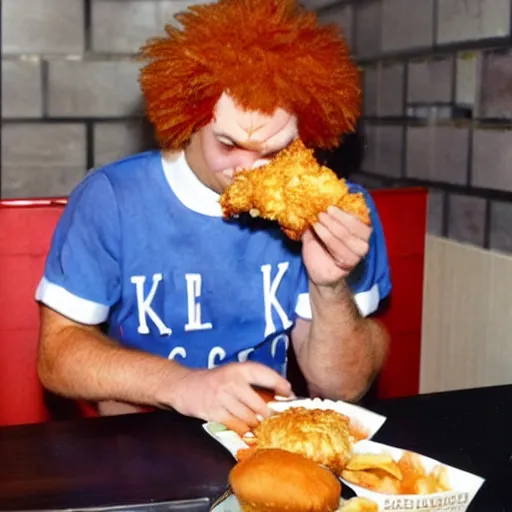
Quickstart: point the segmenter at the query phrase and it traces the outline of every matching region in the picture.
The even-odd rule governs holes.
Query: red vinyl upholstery
[[[0,202],[0,425],[32,423],[45,421],[56,415],[51,413],[36,374],[36,358],[39,321],[37,306],[33,298],[36,286],[41,276],[52,234],[66,200],[5,201]],[[391,331],[392,342],[389,361],[378,382],[378,395],[384,397],[409,395],[418,393],[421,343],[421,320],[426,210],[426,191],[419,189],[392,189],[372,192],[384,226],[390,261],[393,285],[392,300],[378,315]]]
[[[0,425],[40,422],[49,419],[50,415],[43,398],[43,392],[36,374],[36,354],[39,322],[37,306],[33,298],[36,287],[41,275],[52,234],[63,208],[62,204],[42,201],[38,202],[7,201],[0,203]]]
[[[418,188],[376,191],[372,193],[380,215],[385,234],[391,271],[391,277],[393,289],[388,302],[376,316],[385,324],[391,335],[389,358],[377,385],[378,398],[389,398],[401,396],[416,395],[419,391],[420,371],[423,289],[427,202],[427,190]]]

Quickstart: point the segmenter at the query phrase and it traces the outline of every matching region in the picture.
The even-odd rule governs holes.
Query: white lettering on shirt
[[[288,329],[292,324],[276,297],[276,293],[284,275],[288,269],[289,265],[289,262],[278,263],[278,271],[276,276],[272,282],[271,277],[272,266],[269,264],[261,266],[261,271],[263,274],[263,290],[264,296],[265,318],[266,326],[264,336],[266,337],[276,331],[276,328],[272,316],[272,308],[274,308],[282,322],[284,329]]]
[[[210,352],[208,358],[208,369],[212,369],[219,365],[226,356],[227,355],[224,349],[220,347],[214,347]]]
[[[168,357],[168,360],[175,360],[177,356],[179,356],[183,359],[186,359],[187,355],[187,350],[183,347],[179,347],[179,346],[172,349]]]
[[[185,326],[185,331],[187,332],[191,331],[212,329],[212,322],[202,323],[201,320],[201,305],[197,301],[201,294],[201,286],[202,276],[199,274],[186,274],[185,276],[187,283],[187,294],[188,316],[188,322]]]
[[[239,352],[237,356],[238,362],[245,362],[247,361],[250,354],[251,353],[254,351],[254,348],[250,348]]]
[[[282,343],[284,346],[285,353],[287,352],[289,344],[289,339],[288,334],[284,333],[277,336],[272,340],[271,345],[271,350],[272,358],[275,359],[276,357],[277,350],[279,343],[283,342]]]
[[[151,305],[157,291],[159,284],[163,279],[162,274],[158,273],[152,275],[152,284],[151,289],[147,297],[144,297],[144,285],[146,280],[146,276],[132,276],[131,281],[136,287],[136,295],[138,310],[138,317],[139,321],[138,332],[141,334],[149,334],[149,329],[146,316],[149,316],[159,330],[161,335],[172,335],[172,330],[166,326],[162,320],[152,308]]]

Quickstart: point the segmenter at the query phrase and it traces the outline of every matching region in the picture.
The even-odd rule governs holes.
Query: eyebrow
[[[218,133],[214,132],[215,137],[218,138],[222,138],[227,140],[234,145],[237,146],[243,147],[245,145],[244,144],[234,139],[230,136],[224,133]]]
[[[238,141],[229,135],[225,133],[218,133],[214,132],[215,137],[219,139],[225,139],[235,146],[238,147],[249,150],[254,150],[262,144],[260,143],[249,144]],[[293,136],[288,140],[287,140],[285,144],[276,149],[271,149],[264,154],[266,154],[275,152],[283,149],[290,145],[293,142],[294,138]]]

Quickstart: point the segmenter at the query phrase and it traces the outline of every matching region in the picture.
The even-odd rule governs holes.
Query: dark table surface
[[[166,412],[154,413],[0,428],[0,510],[81,509],[91,507],[125,506],[125,510],[141,509],[156,512],[179,510],[199,511],[208,510],[209,503],[225,490],[228,473],[234,462],[228,452],[202,430],[201,422]],[[419,452],[448,464],[484,477],[486,481],[467,512],[512,512],[512,386],[504,386],[434,394],[376,402],[368,407],[389,417],[374,440]]]

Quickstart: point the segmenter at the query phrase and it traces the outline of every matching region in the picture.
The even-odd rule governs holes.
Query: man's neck
[[[215,192],[219,193],[212,177],[211,173],[208,172],[206,164],[204,161],[198,139],[193,138],[189,145],[184,150],[186,160],[189,167],[199,180],[204,185]]]
[[[216,217],[222,216],[222,212],[218,200],[218,194],[205,185],[192,170],[187,162],[184,151],[176,152],[162,152],[162,158],[163,170],[170,187],[174,194],[180,201],[184,205],[191,210],[204,215]]]

